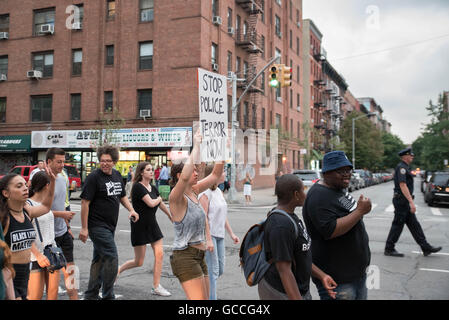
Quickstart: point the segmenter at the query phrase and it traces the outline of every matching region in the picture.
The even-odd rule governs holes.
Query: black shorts
[[[57,246],[61,248],[66,259],[67,263],[69,263],[74,262],[73,251],[74,250],[73,239],[69,232],[67,231],[64,235],[55,238],[55,243],[56,241]]]

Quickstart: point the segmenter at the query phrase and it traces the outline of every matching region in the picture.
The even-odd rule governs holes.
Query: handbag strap
[[[38,219],[36,216],[35,221],[35,222],[39,236],[41,243],[43,243],[43,239],[40,229],[38,221]],[[32,202],[29,200],[27,200],[27,203],[31,206],[33,206]]]

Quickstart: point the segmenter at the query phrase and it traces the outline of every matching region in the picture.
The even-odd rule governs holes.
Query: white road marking
[[[443,216],[442,215],[441,211],[437,208],[432,208],[434,207],[430,208],[433,215],[439,216]]]
[[[395,205],[391,204],[384,210],[387,212],[394,212],[394,206]]]
[[[449,273],[449,270],[436,269],[420,268],[420,270],[425,271],[438,272]]]
[[[438,252],[436,253],[432,253],[432,255],[442,255],[449,256],[449,253],[444,253]],[[412,251],[412,253],[420,254],[424,254],[423,253],[422,251]]]

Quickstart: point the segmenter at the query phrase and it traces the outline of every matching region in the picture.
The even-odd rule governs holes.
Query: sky
[[[311,19],[323,34],[322,45],[327,52],[327,59],[338,72],[345,78],[354,97],[373,97],[383,110],[383,118],[392,123],[391,133],[399,136],[404,143],[411,144],[421,133],[425,125],[431,121],[426,108],[431,100],[436,103],[441,92],[449,90],[449,0],[303,0],[303,19]]]

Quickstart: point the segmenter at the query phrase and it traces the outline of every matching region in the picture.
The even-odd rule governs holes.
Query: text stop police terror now
[[[220,114],[224,114],[223,98],[206,96],[200,96],[200,102],[201,112],[206,112]],[[221,122],[209,122],[206,120],[201,120],[202,128],[202,133],[203,137],[226,137],[225,128],[225,123]],[[213,77],[207,74],[204,74],[202,83],[204,91],[210,91],[221,95],[221,90],[223,86],[223,81],[219,78]]]

